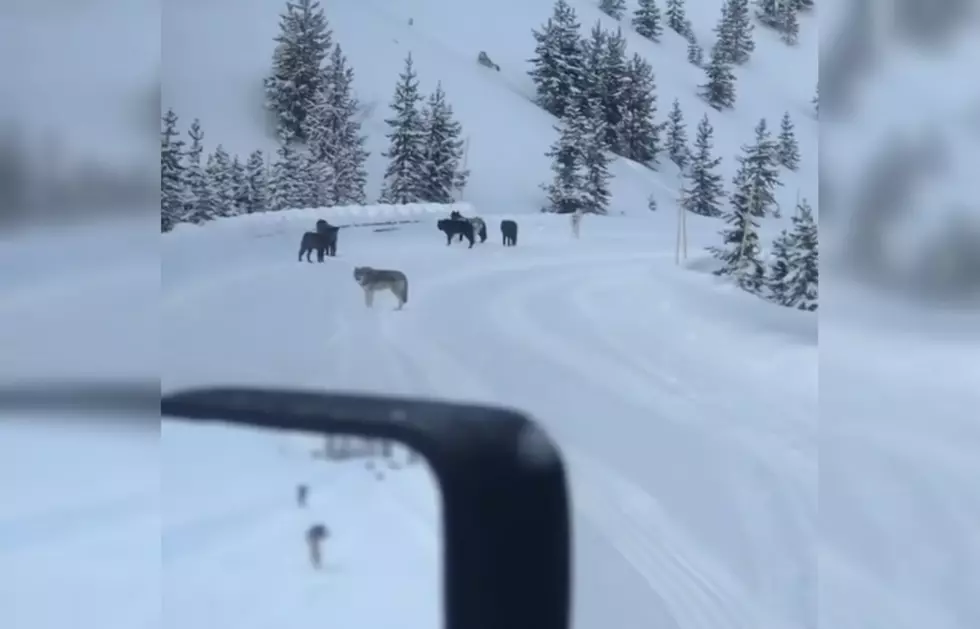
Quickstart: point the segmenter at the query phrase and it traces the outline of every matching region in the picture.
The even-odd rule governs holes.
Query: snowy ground
[[[816,319],[812,314],[779,309],[673,263],[673,234],[655,230],[657,221],[625,218],[585,219],[581,241],[571,240],[566,217],[521,215],[519,247],[503,249],[495,220],[490,223],[491,240],[470,250],[447,246],[431,221],[386,232],[356,229],[342,231],[339,257],[323,265],[295,261],[296,227],[261,232],[248,220],[201,228],[185,227],[164,238],[164,390],[205,383],[257,383],[436,396],[508,404],[533,412],[556,436],[570,461],[576,514],[576,626],[643,626],[765,629],[812,626],[816,605]],[[354,264],[402,269],[411,278],[410,302],[400,313],[382,296],[368,312],[350,273]]]

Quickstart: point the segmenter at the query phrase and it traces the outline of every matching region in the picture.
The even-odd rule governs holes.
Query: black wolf
[[[328,529],[322,524],[317,524],[310,527],[307,531],[305,537],[307,543],[309,556],[312,566],[316,569],[321,568],[322,558],[322,544],[329,535]]]
[[[331,257],[335,257],[336,255],[339,227],[330,225],[325,219],[319,219],[316,224],[316,231],[325,237],[326,250],[326,254]]]
[[[518,224],[512,220],[502,220],[500,226],[504,246],[516,246],[517,242],[518,228]]]
[[[447,246],[451,244],[453,236],[460,235],[461,240],[464,236],[469,242],[469,248],[473,247],[475,242],[473,225],[469,220],[463,219],[440,219],[437,223],[437,228],[446,234],[447,238]]]
[[[316,250],[318,262],[323,262],[325,253],[327,248],[325,235],[315,232],[305,232],[302,237],[299,253],[298,261],[302,261],[305,253],[307,262],[312,262],[310,255]]]

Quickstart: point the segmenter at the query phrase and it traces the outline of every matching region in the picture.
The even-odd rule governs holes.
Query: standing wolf
[[[326,254],[331,257],[335,257],[336,255],[339,227],[330,225],[325,219],[319,219],[316,223],[316,231],[324,237],[324,246],[326,250]]]
[[[468,219],[441,219],[437,221],[437,228],[447,235],[447,246],[451,245],[453,236],[459,235],[461,241],[464,236],[469,242],[469,248],[473,247],[475,241],[474,236],[473,224]]]
[[[365,305],[369,308],[373,307],[373,301],[374,293],[380,290],[388,290],[400,301],[396,309],[400,310],[408,300],[408,280],[404,273],[396,270],[376,269],[369,267],[355,267],[353,274],[354,279],[363,288],[365,295]]]
[[[322,551],[321,546],[325,539],[329,536],[329,532],[323,524],[317,524],[310,527],[307,531],[305,537],[308,549],[309,558],[312,565],[315,569],[319,569],[322,564]]]
[[[512,220],[502,220],[500,225],[503,241],[503,246],[516,246],[517,242],[518,224]]]

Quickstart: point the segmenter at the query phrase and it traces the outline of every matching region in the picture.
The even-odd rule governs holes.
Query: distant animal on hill
[[[373,307],[373,301],[374,293],[380,290],[389,290],[399,301],[397,309],[401,309],[408,300],[408,281],[406,276],[403,272],[395,270],[377,269],[370,267],[355,267],[353,274],[354,279],[363,288],[365,295],[365,305],[369,308]]]
[[[315,524],[308,529],[305,535],[310,562],[315,569],[319,569],[322,564],[322,544],[329,535],[329,532],[323,524]]]
[[[469,242],[469,248],[474,247],[474,228],[473,223],[465,219],[440,219],[437,223],[437,228],[447,235],[447,246],[451,244],[454,236],[459,235],[461,241],[464,236]]]
[[[578,239],[580,235],[580,226],[583,214],[581,210],[577,210],[571,214],[571,224],[573,236]]]
[[[481,50],[478,54],[478,63],[483,66],[493,69],[499,72],[500,71],[500,67],[492,61],[489,57],[486,52]]]
[[[517,242],[518,228],[518,224],[512,220],[502,220],[500,226],[504,246],[516,246]]]

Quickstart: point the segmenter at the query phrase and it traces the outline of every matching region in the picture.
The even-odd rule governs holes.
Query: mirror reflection
[[[213,629],[220,627],[393,629],[399,627],[434,629],[443,627],[441,505],[437,479],[423,458],[401,444],[350,436],[292,433],[219,424],[199,424],[172,420],[163,422],[161,455],[163,612],[165,626],[186,629]]]

